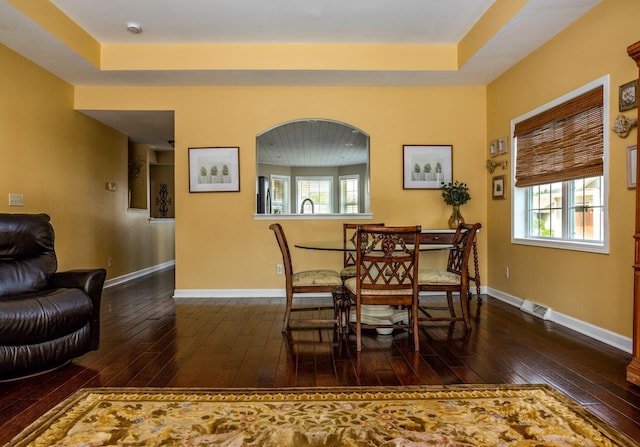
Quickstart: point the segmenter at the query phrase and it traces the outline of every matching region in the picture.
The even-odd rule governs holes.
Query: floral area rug
[[[639,446],[560,393],[545,385],[455,385],[439,387],[380,387],[360,388],[255,389],[101,388],[80,390],[51,410],[8,444],[14,446],[364,446]]]

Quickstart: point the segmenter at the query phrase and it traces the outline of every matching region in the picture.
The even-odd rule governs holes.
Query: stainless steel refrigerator
[[[262,214],[272,214],[271,198],[270,190],[269,181],[268,177],[262,176],[258,176],[257,202],[257,213]]]

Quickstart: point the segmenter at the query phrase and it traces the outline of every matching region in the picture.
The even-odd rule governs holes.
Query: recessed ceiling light
[[[128,31],[134,34],[138,34],[142,32],[142,27],[139,23],[133,22],[129,22],[128,24],[127,22],[126,28]]]

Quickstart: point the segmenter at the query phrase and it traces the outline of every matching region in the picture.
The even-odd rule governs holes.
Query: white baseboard
[[[550,314],[548,320],[604,343],[628,353],[632,353],[632,339],[621,335],[591,324],[563,314],[553,310]],[[519,308],[522,304],[524,300],[489,287],[487,293],[491,296],[501,301]]]
[[[167,261],[167,262],[150,267],[121,276],[107,280],[105,282],[104,288],[108,288],[120,284],[139,278],[143,277],[152,273],[170,268],[175,266],[175,260]]]

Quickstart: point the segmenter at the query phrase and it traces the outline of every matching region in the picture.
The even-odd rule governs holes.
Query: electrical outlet
[[[112,258],[108,258],[107,263],[108,267],[112,267],[113,261],[113,259]]]
[[[283,265],[279,264],[277,264],[276,267],[276,274],[278,275],[282,275],[283,273]]]
[[[15,206],[20,207],[24,206],[23,194],[19,194],[9,193],[9,206]]]
[[[510,267],[506,266],[504,268],[504,276],[505,278],[509,278],[510,277],[510,273],[509,268]]]

